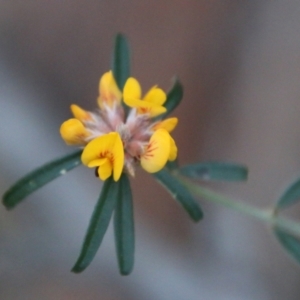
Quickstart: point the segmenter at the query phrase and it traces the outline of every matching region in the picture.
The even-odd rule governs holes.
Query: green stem
[[[278,216],[273,210],[257,208],[248,204],[237,201],[218,193],[211,190],[198,185],[183,177],[178,174],[174,174],[180,181],[183,184],[194,194],[205,199],[223,206],[240,212],[258,219],[267,223],[272,227],[280,228],[300,238],[300,223],[283,217]]]

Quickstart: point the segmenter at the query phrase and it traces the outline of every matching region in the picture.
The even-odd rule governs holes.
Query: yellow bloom
[[[121,102],[122,94],[118,88],[115,80],[111,71],[104,73],[100,80],[99,87],[100,94],[98,98],[99,109],[95,112],[89,112],[74,104],[70,105],[74,118],[67,120],[61,125],[60,132],[62,137],[68,145],[79,145],[84,147],[81,159],[84,165],[97,169],[97,174],[101,180],[105,180],[111,176],[118,181],[124,169],[130,174],[134,176],[134,171],[137,164],[139,164],[148,172],[152,173],[157,172],[163,168],[168,160],[175,160],[177,156],[177,148],[175,142],[169,133],[174,130],[178,122],[177,118],[170,118],[158,121],[153,120],[154,117],[165,112],[166,108],[162,106],[166,100],[166,94],[159,88],[155,86],[141,100],[141,88],[137,80],[133,78],[129,78],[126,82],[124,87],[123,96],[124,102],[129,106],[133,108],[126,114]]]
[[[156,86],[152,87],[141,101],[141,89],[140,85],[136,79],[131,76],[126,82],[124,87],[123,94],[123,100],[129,107],[136,108],[139,113],[144,114],[149,114],[150,117],[154,117],[166,112],[166,108],[162,106],[166,100],[166,95],[163,90],[162,90]]]
[[[99,91],[98,104],[101,109],[103,109],[105,105],[112,107],[116,104],[117,106],[120,102],[122,97],[122,94],[118,87],[114,78],[113,75],[112,71],[109,71],[104,74],[101,78],[99,84]]]
[[[168,132],[164,129],[158,129],[152,135],[148,144],[145,148],[145,150],[141,158],[141,165],[146,171],[150,173],[154,173],[160,171],[164,167],[168,160],[172,161],[176,159],[177,155],[177,149],[176,145],[174,141]]]
[[[80,107],[78,105],[72,104],[71,106],[71,110],[75,118],[81,121],[90,121],[92,118],[90,113],[84,110]]]
[[[81,157],[83,164],[91,168],[98,167],[98,174],[101,180],[105,180],[113,174],[114,181],[118,181],[121,175],[123,169],[124,163],[124,150],[123,146],[122,141],[119,134],[115,132],[111,132],[111,133],[98,137],[89,142],[84,149]]]
[[[85,139],[89,137],[90,133],[87,131],[82,122],[77,119],[72,118],[66,121],[61,125],[60,129],[60,133],[65,142],[69,145],[84,145],[85,143]]]
[[[172,132],[175,128],[177,126],[178,120],[176,117],[172,117],[174,118],[170,118],[157,122],[152,128],[153,130],[157,130],[161,128],[162,128],[168,131],[168,132]]]

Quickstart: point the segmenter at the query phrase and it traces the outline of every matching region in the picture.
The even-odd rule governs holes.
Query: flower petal
[[[143,100],[149,102],[154,103],[158,105],[162,105],[164,104],[166,100],[166,96],[165,92],[161,89],[155,86],[153,87],[152,87],[144,97]]]
[[[122,141],[119,134],[117,134],[114,145],[113,152],[114,159],[113,162],[114,181],[118,181],[122,173],[124,166],[124,149]]]
[[[114,103],[119,104],[121,100],[122,96],[122,94],[118,87],[114,78],[113,75],[112,71],[109,71],[104,74],[101,78],[99,84],[99,91],[98,104],[102,110],[106,104],[110,107],[113,107]]]
[[[170,151],[168,159],[170,161],[174,161],[177,157],[177,152],[178,152],[176,144],[173,138],[170,135]]]
[[[155,124],[152,128],[154,131],[159,129],[162,128],[168,131],[168,132],[172,132],[175,128],[176,127],[178,122],[178,118],[174,117],[173,118],[169,118],[161,121]]]
[[[123,91],[123,96],[124,100],[128,98],[139,99],[141,99],[141,88],[139,83],[135,78],[131,77],[129,78],[128,78],[125,84]]]
[[[82,122],[77,119],[72,118],[66,121],[61,125],[60,129],[60,133],[65,142],[69,145],[84,145],[85,143],[85,139],[90,135],[82,123]]]
[[[141,100],[130,98],[124,98],[124,101],[129,107],[136,108],[140,114],[149,114],[150,117],[154,117],[166,112],[166,108],[162,106],[149,102],[148,102]]]
[[[104,181],[105,180],[111,176],[113,169],[112,165],[109,159],[105,158],[104,160],[103,158],[103,163],[101,165],[98,169],[98,174],[100,179]]]
[[[106,178],[107,174],[114,172],[114,180],[117,181],[120,177],[123,169],[124,163],[124,150],[122,141],[119,134],[116,132],[112,132],[108,134],[106,134],[96,138],[87,144],[83,151],[81,158],[83,164],[89,167],[99,166],[98,172],[100,179],[105,180],[104,177]],[[111,169],[109,172],[109,168]]]
[[[103,165],[107,159],[108,158],[98,158],[100,159],[96,159],[89,162],[87,166],[90,168],[97,167]]]
[[[96,138],[89,142],[84,149],[81,158],[83,164],[87,166],[89,165],[89,163],[95,160],[100,159],[106,157],[107,152],[113,147],[114,137],[112,134],[107,134]]]
[[[116,138],[118,134],[115,132],[111,132],[111,133],[103,135],[94,139],[87,144],[83,151],[81,158],[83,164],[88,166],[88,164],[92,161],[97,159],[101,159],[107,157],[108,154],[112,153],[112,151],[114,144]]]
[[[169,133],[164,129],[157,129],[151,137],[149,143],[146,148],[144,153],[141,157],[141,165],[147,172],[152,173],[160,171],[165,165],[169,157],[170,153],[170,146],[171,146]]]
[[[81,121],[88,121],[92,119],[90,113],[84,110],[80,107],[78,105],[72,104],[71,106],[71,110],[75,118]]]

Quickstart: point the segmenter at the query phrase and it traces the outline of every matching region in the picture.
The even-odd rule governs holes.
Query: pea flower
[[[119,90],[112,71],[108,71],[101,77],[99,85],[98,109],[94,112],[86,111],[74,104],[70,106],[74,117],[61,124],[60,133],[65,142],[70,145],[78,145],[83,147],[81,159],[83,164],[90,168],[96,168],[96,173],[102,181],[112,176],[114,181],[118,181],[123,171],[134,176],[136,166],[139,165],[150,174],[160,171],[168,161],[174,161],[177,156],[177,147],[170,133],[177,125],[178,119],[173,117],[162,120],[156,120],[160,115],[166,112],[166,108],[162,105],[166,102],[166,95],[164,91],[156,86],[152,87],[146,95],[141,99],[141,88],[139,82],[133,77],[128,78],[124,86],[123,93]],[[126,104],[130,108],[127,115],[124,108]]]
[[[94,111],[87,111],[75,104],[71,105],[72,118],[62,123],[60,133],[66,144],[79,147],[75,152],[54,160],[25,175],[3,194],[3,203],[7,209],[12,209],[31,193],[56,178],[65,174],[69,171],[82,164],[90,168],[95,168],[96,174],[103,183],[100,195],[94,210],[85,236],[80,254],[72,270],[75,273],[80,273],[91,263],[99,248],[112,217],[114,221],[116,248],[119,268],[121,275],[128,275],[132,271],[134,262],[134,220],[132,194],[128,175],[134,176],[136,167],[140,166],[146,171],[153,174],[154,178],[166,188],[170,193],[182,206],[194,221],[199,221],[203,215],[201,208],[187,189],[176,177],[174,171],[178,173],[180,169],[176,161],[177,153],[177,146],[170,134],[179,122],[176,117],[166,118],[167,115],[175,109],[182,99],[183,91],[181,83],[177,79],[168,94],[155,85],[143,96],[139,82],[135,78],[130,77],[129,48],[126,38],[119,34],[116,38],[112,68],[101,77],[99,84],[98,108]]]
[[[111,70],[105,73],[101,78],[99,84],[98,108],[94,111],[87,111],[74,104],[70,105],[73,118],[63,122],[60,128],[60,134],[66,144],[80,147],[76,151],[54,160],[32,171],[20,179],[3,194],[3,204],[8,209],[12,209],[34,191],[58,177],[64,175],[69,171],[82,164],[90,168],[95,168],[96,176],[103,181],[100,194],[89,223],[79,256],[72,269],[73,273],[80,273],[88,267],[96,255],[111,220],[113,218],[116,251],[120,275],[129,275],[133,269],[135,244],[134,225],[134,210],[129,175],[134,176],[136,167],[140,166],[157,180],[183,208],[194,222],[199,222],[203,216],[202,210],[190,191],[197,191],[199,195],[210,198],[227,204],[229,200],[185,181],[188,179],[238,181],[243,181],[247,179],[247,167],[240,165],[223,162],[203,162],[180,166],[177,160],[177,145],[170,134],[179,122],[176,117],[166,118],[181,102],[183,95],[183,87],[177,78],[167,94],[155,85],[143,96],[140,84],[136,79],[130,76],[130,62],[129,47],[126,37],[118,33],[116,37]],[[280,199],[279,204],[283,205],[291,201],[289,189],[286,196]],[[281,231],[280,238],[286,239]],[[290,189],[295,190],[293,184]]]

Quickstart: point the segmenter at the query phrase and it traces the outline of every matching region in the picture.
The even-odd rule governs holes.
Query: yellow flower
[[[150,173],[154,173],[160,171],[164,167],[168,160],[173,161],[177,158],[177,148],[175,143],[173,139],[168,132],[164,129],[159,129],[155,131],[151,137],[149,142],[145,148],[145,150],[141,157],[141,165],[146,171]]]
[[[75,118],[81,121],[90,121],[92,118],[91,114],[88,112],[84,110],[80,107],[78,105],[72,104],[71,106],[71,110]]]
[[[97,174],[101,180],[105,180],[111,176],[118,182],[123,170],[134,176],[135,165],[139,164],[148,172],[152,173],[160,171],[164,167],[168,160],[175,160],[177,155],[177,148],[175,142],[169,133],[174,130],[178,122],[177,118],[169,118],[164,120],[156,121],[152,118],[167,111],[163,105],[166,100],[166,94],[159,88],[154,85],[141,101],[141,89],[139,84],[136,79],[130,78],[126,81],[123,92],[123,100],[131,108],[126,115],[121,101],[122,94],[118,87],[111,71],[108,71],[100,78],[98,104],[100,109],[95,112],[86,111],[77,105],[72,104],[71,108],[74,118],[67,120],[61,125],[60,132],[62,137],[67,144],[83,146],[82,160],[83,164],[91,168],[97,168]]]
[[[178,119],[175,117],[171,118],[169,118],[158,122],[154,124],[155,125],[151,128],[154,130],[157,130],[161,128],[162,128],[168,131],[169,133],[173,131],[177,125],[178,123]]]
[[[90,134],[81,121],[78,120],[73,118],[66,121],[61,125],[60,129],[60,133],[65,142],[69,145],[82,145],[84,144],[84,140],[90,136]]]
[[[123,92],[123,99],[126,104],[130,107],[137,109],[139,113],[144,114],[149,114],[150,117],[154,117],[166,112],[166,108],[162,106],[166,100],[166,95],[163,90],[162,90],[156,86],[152,87],[141,101],[141,88],[139,82],[135,78],[131,77],[126,80]]]
[[[98,167],[98,175],[101,180],[105,180],[113,174],[114,181],[118,181],[121,175],[123,169],[124,163],[124,150],[123,146],[122,141],[119,134],[115,132],[111,132],[111,133],[98,137],[89,142],[84,149],[81,157],[83,164],[91,168]]]
[[[103,109],[105,105],[110,106],[108,107],[113,107],[113,105],[119,105],[122,97],[122,94],[118,87],[114,78],[113,75],[112,71],[109,71],[104,74],[101,78],[99,84],[99,91],[98,104],[101,109]]]

